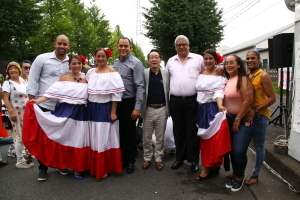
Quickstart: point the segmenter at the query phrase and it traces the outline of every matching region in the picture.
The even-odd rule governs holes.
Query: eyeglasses
[[[224,64],[225,66],[231,64],[229,65],[233,65],[236,61],[232,61],[228,62],[225,62]]]
[[[181,46],[184,47],[188,45],[187,43],[180,43],[182,44],[177,44],[174,46],[179,47]]]
[[[26,70],[30,70],[30,67],[21,67]]]
[[[150,60],[159,59],[161,58],[158,56],[152,56],[154,57],[149,57]]]

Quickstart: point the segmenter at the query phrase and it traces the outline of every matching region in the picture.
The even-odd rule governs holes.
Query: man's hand
[[[140,118],[140,114],[141,114],[140,110],[133,110],[131,115],[132,119],[132,120],[136,120],[136,119]]]

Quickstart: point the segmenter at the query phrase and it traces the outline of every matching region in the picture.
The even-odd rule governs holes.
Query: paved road
[[[234,193],[224,187],[227,180],[225,177],[226,172],[221,169],[220,175],[204,181],[197,181],[193,179],[198,175],[190,172],[190,168],[188,163],[177,170],[171,170],[170,167],[176,157],[168,155],[164,157],[165,168],[163,171],[158,171],[152,166],[147,170],[141,169],[142,159],[142,152],[139,153],[135,172],[129,175],[124,172],[121,174],[111,174],[105,179],[95,179],[93,176],[87,175],[81,180],[75,178],[70,174],[66,176],[62,176],[52,168],[48,170],[48,180],[45,182],[38,182],[37,177],[38,169],[37,165],[31,169],[19,169],[15,168],[15,158],[10,158],[5,155],[9,145],[0,146],[3,157],[11,163],[9,165],[0,168],[0,200],[12,199],[14,200],[25,199],[65,199],[145,199],[149,200],[154,199],[227,199],[240,199],[253,200],[251,199],[286,200],[299,199],[300,196],[290,190],[288,186],[263,167],[259,182],[253,186],[244,186],[241,191]],[[248,151],[249,162],[246,170],[249,175],[253,166],[254,155]]]

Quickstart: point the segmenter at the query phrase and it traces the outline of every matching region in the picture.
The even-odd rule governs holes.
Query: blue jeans
[[[246,126],[244,122],[242,120],[241,122],[238,131],[233,131],[232,128],[233,123],[236,117],[236,115],[228,114],[227,117],[228,120],[231,137],[232,147],[231,156],[233,171],[234,175],[238,178],[242,178],[244,176],[245,168],[246,168],[248,159],[247,158],[247,150],[250,143],[253,137],[254,133],[254,128],[253,124]]]
[[[256,176],[258,176],[265,157],[265,146],[266,130],[268,126],[269,122],[269,119],[264,115],[260,114],[256,114],[253,121],[254,133],[253,138],[254,144],[256,151],[255,167],[254,168],[252,174]]]

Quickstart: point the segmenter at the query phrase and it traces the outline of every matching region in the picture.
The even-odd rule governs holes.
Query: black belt
[[[190,96],[179,96],[169,95],[173,98],[185,100],[184,99],[196,98],[197,96],[197,94]]]
[[[156,108],[161,108],[167,105],[164,103],[162,104],[147,104],[147,107]]]

